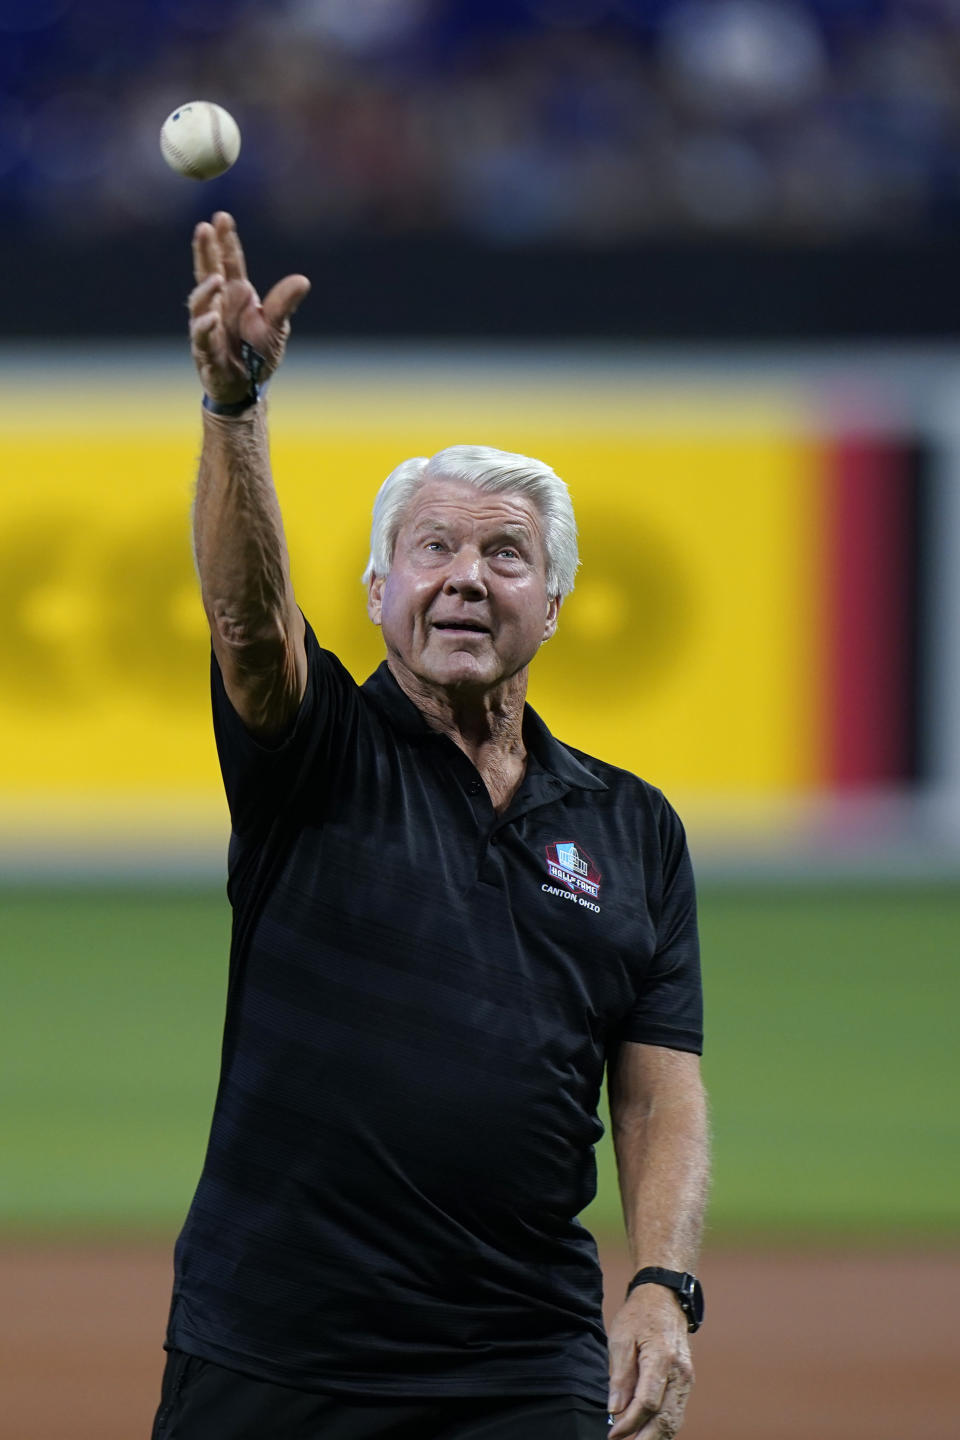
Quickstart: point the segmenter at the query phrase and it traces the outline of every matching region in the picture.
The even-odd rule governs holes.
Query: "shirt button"
[[[482,781],[474,779],[476,780],[471,781],[468,787],[469,794],[474,795],[481,793],[483,786]]]

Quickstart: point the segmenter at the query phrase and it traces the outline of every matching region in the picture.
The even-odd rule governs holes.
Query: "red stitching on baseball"
[[[183,171],[191,178],[204,179],[203,173],[198,169],[193,161],[164,133],[161,138],[164,154],[170,153],[180,164]]]
[[[227,157],[222,144],[221,131],[218,108],[212,104],[208,106],[210,114],[212,129],[212,135],[215,152],[220,162],[227,164]]]

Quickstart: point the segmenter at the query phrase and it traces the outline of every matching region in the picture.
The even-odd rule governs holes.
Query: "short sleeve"
[[[703,1012],[696,896],[692,866],[682,823],[674,810],[657,791],[660,807],[656,822],[659,845],[659,885],[650,897],[651,911],[656,920],[656,949],[639,985],[635,1007],[621,1027],[617,1038],[702,1054],[703,1034]]]
[[[245,836],[267,828],[309,777],[336,762],[337,745],[349,731],[359,705],[357,684],[334,654],[321,649],[308,622],[306,626],[307,683],[300,707],[289,733],[273,745],[259,740],[248,731],[228,697],[216,655],[211,658],[211,686],[214,734],[234,835]]]

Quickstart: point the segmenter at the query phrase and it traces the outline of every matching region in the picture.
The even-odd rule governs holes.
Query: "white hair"
[[[549,596],[561,599],[572,591],[578,566],[577,529],[567,484],[545,463],[529,457],[484,446],[453,445],[429,457],[416,457],[403,461],[389,474],[378,492],[373,509],[370,558],[362,580],[367,584],[375,575],[383,577],[390,573],[395,545],[405,512],[416,491],[429,480],[442,479],[464,482],[483,492],[520,494],[532,502],[541,520],[546,558],[546,583]]]

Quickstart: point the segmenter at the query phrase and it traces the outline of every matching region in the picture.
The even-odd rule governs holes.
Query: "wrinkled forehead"
[[[488,492],[461,480],[436,477],[426,481],[414,492],[402,515],[400,533],[407,533],[424,528],[471,530],[499,530],[524,534],[542,544],[543,526],[535,504],[525,495],[515,491]]]

